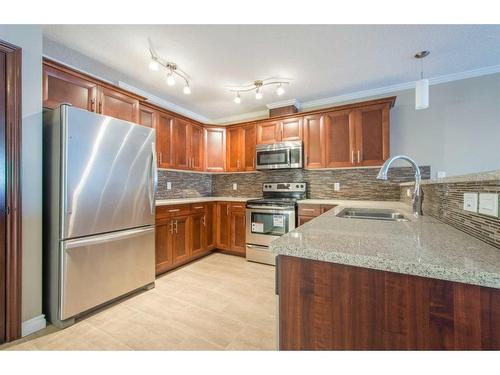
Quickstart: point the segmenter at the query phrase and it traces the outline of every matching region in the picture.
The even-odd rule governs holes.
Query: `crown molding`
[[[270,103],[266,104],[266,106],[268,109],[272,109],[284,107],[292,105],[299,109],[301,108],[301,103],[296,99],[288,99],[290,100],[286,100]]]
[[[187,117],[203,123],[211,123],[211,120],[208,118],[185,108],[168,101],[160,98],[150,93],[121,81],[118,81],[118,86],[131,92],[133,92],[146,98],[150,102],[164,108],[176,113],[183,115]]]
[[[268,118],[269,114],[268,110],[262,110],[264,111],[259,111],[241,114],[241,115],[230,116],[213,120],[212,120],[211,124],[218,125],[225,125],[254,120],[256,120]]]
[[[95,79],[108,83],[111,85],[114,85],[114,83],[108,79],[102,77],[87,71],[81,68],[60,60],[51,56],[46,54],[42,54],[42,58],[45,58],[50,60],[67,67],[78,72],[80,72]]]

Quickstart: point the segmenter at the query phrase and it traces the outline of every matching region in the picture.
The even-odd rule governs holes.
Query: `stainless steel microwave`
[[[277,169],[284,169],[303,168],[303,148],[302,141],[290,141],[288,142],[270,144],[258,144],[256,147],[256,170]]]

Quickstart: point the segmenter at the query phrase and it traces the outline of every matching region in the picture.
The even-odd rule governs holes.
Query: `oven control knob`
[[[299,185],[296,185],[296,188],[299,188]]]

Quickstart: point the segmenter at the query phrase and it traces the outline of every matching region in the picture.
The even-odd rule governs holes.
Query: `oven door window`
[[[271,151],[258,151],[257,156],[257,164],[261,166],[268,165],[289,165],[288,154],[288,150],[273,150]]]
[[[284,214],[275,213],[271,213],[253,212],[251,215],[251,232],[255,234],[260,234],[276,236],[280,236],[287,233],[289,230],[289,220],[288,215]]]

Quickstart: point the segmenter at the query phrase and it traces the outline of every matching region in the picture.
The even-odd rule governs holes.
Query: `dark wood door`
[[[367,166],[374,166],[383,164],[385,160],[389,157],[389,104],[384,103],[360,108],[354,110],[355,115],[356,149],[356,160],[358,165]]]
[[[5,216],[6,210],[6,189],[5,182],[7,178],[5,168],[5,158],[6,146],[5,142],[6,120],[6,54],[0,51],[0,136],[0,162],[2,177],[2,181],[0,185],[0,344],[6,341],[6,275],[7,271],[6,260],[6,220]]]
[[[298,226],[300,226],[309,221],[315,218],[316,217],[310,216],[298,216]]]
[[[97,84],[70,74],[44,64],[43,69],[43,106],[49,108],[54,108],[63,103],[68,103],[75,107],[91,111],[96,111]]]
[[[102,114],[123,120],[138,123],[139,119],[139,101],[135,98],[133,98],[122,93],[105,87],[99,86],[98,91],[99,103],[98,108],[98,112]]]
[[[231,230],[231,211],[230,202],[218,202],[217,205],[217,248],[224,250],[231,250],[231,238],[230,234]]]
[[[195,124],[191,124],[190,129],[190,159],[189,161],[190,169],[198,171],[203,171],[203,159],[204,153],[203,146],[204,148],[203,141],[203,128],[200,126]]]
[[[155,251],[156,273],[157,275],[167,270],[171,267],[173,263],[172,254],[172,250],[171,241],[173,233],[173,222],[170,220],[156,220],[155,237]]]
[[[155,126],[154,122],[155,120],[155,110],[151,108],[141,105],[140,104],[139,111],[139,119],[138,124],[152,128],[156,127]]]
[[[225,170],[226,157],[226,153],[225,149],[226,147],[225,134],[226,130],[223,128],[213,128],[205,128],[205,170],[213,172],[220,172]]]
[[[304,136],[304,168],[321,168],[325,165],[324,156],[324,115],[322,114],[304,116],[303,128]]]
[[[301,117],[294,117],[292,118],[288,118],[281,121],[280,128],[280,132],[279,141],[295,141],[303,139],[303,126]]]
[[[227,171],[233,172],[242,170],[243,166],[242,160],[242,151],[244,146],[242,143],[243,139],[242,135],[243,135],[241,127],[229,127],[226,132],[227,145],[226,150],[227,160],[226,165]]]
[[[231,226],[230,236],[231,242],[231,251],[237,252],[242,254],[246,254],[246,214],[244,210],[231,210],[230,218]]]
[[[242,128],[243,136],[243,148],[242,152],[243,156],[243,170],[247,171],[251,171],[255,170],[256,143],[256,124],[249,124],[251,125],[246,125]]]
[[[325,131],[325,167],[330,168],[356,166],[355,143],[355,138],[354,134],[355,130],[354,113],[352,110],[341,110],[339,111],[335,111],[325,114],[325,121],[324,125]]]
[[[173,123],[172,140],[173,143],[171,145],[172,149],[173,167],[179,169],[189,169],[190,161],[189,144],[190,146],[189,137],[189,127],[190,125],[188,121],[176,117]]]
[[[155,123],[156,135],[156,144],[158,164],[158,168],[171,168],[173,163],[172,160],[172,133],[173,129],[174,117],[168,114],[161,112],[156,112],[157,120],[153,123]]]
[[[190,217],[191,222],[190,227],[190,237],[191,249],[192,255],[197,255],[206,252],[206,239],[207,235],[206,218],[206,212],[199,212],[201,213],[192,214]]]
[[[189,214],[184,216],[178,216],[172,219],[173,224],[172,245],[172,253],[173,265],[184,261],[190,258],[191,254],[190,241],[189,218]]]
[[[213,202],[207,204],[207,207],[205,215],[206,235],[206,244],[207,250],[211,250],[217,248],[217,203]]]
[[[266,144],[278,142],[280,133],[278,130],[279,124],[277,121],[270,121],[266,122],[261,122],[257,124],[257,144]]]

